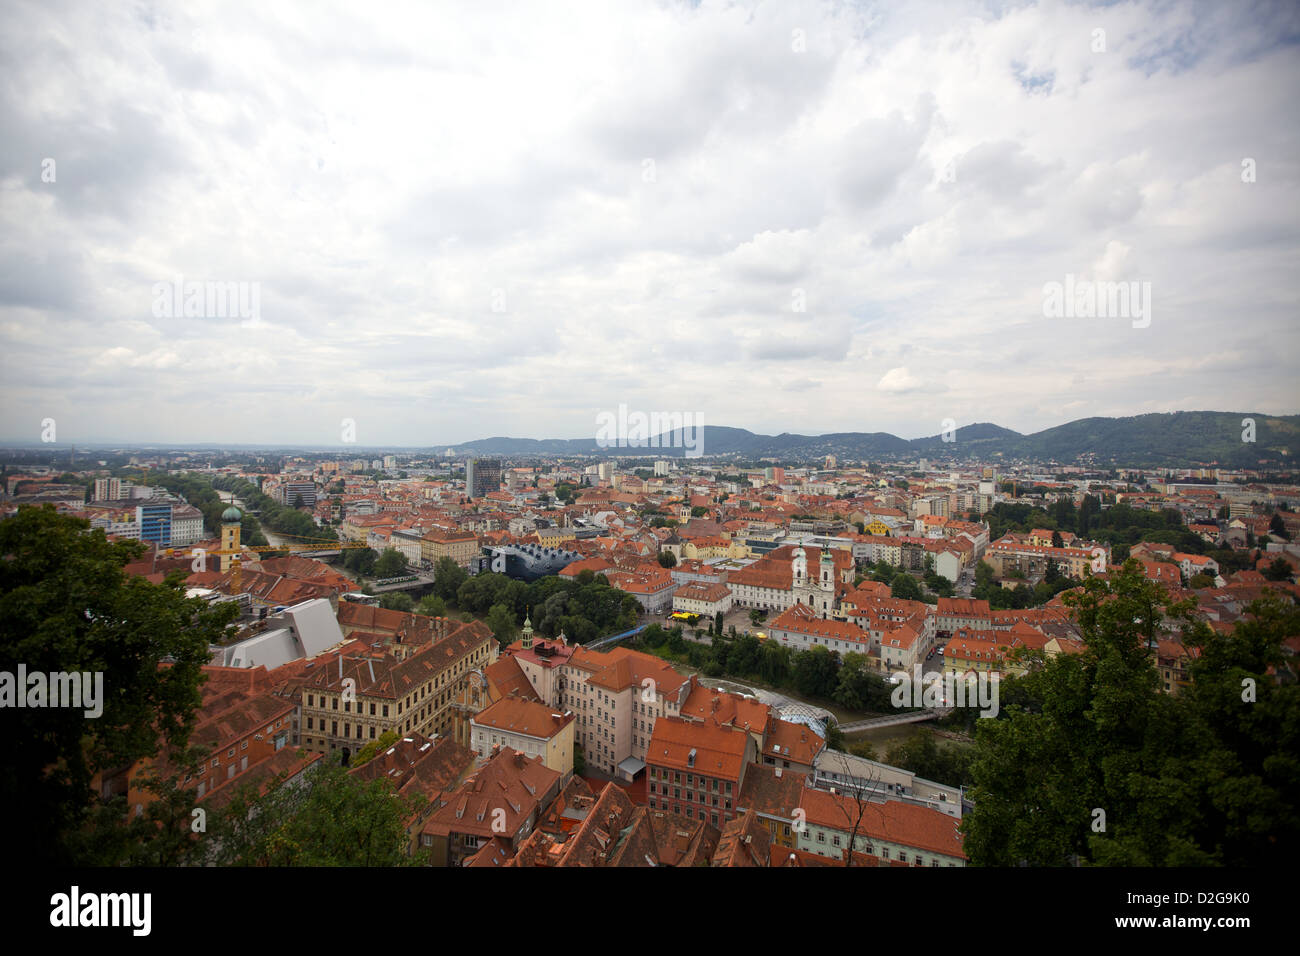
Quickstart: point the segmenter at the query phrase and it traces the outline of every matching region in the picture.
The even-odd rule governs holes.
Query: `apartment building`
[[[855,797],[804,787],[801,805],[806,814],[805,825],[798,834],[797,849],[842,860],[851,840],[855,851],[911,866],[962,867],[967,862],[958,820],[939,811],[894,800],[861,805]]]
[[[403,736],[415,732],[431,737],[437,734],[455,734],[461,716],[458,702],[468,689],[469,675],[496,661],[498,642],[486,625],[477,621],[460,627],[440,639],[419,646],[413,653],[405,654],[405,649],[387,650],[368,656],[343,658],[306,678],[302,688],[302,745],[309,750],[322,753],[343,750],[346,757],[389,730]]]
[[[935,611],[935,630],[943,635],[948,635],[959,629],[988,629],[992,627],[992,610],[987,600],[942,597],[938,599]]]
[[[718,612],[725,613],[732,608],[733,598],[730,588],[724,584],[716,583],[711,584],[693,583],[678,588],[673,596],[672,610],[701,615],[702,618],[713,619]]]
[[[563,785],[564,774],[547,767],[541,757],[530,757],[509,749],[501,749],[453,791],[443,794],[443,804],[428,819],[421,830],[420,847],[430,850],[432,866],[460,866],[486,845],[496,840],[502,841],[511,855],[532,832],[540,816],[555,798]]]
[[[479,539],[474,533],[455,531],[435,530],[427,533],[421,538],[421,559],[432,567],[443,557],[450,558],[462,567],[468,569],[471,560],[479,552]]]
[[[541,757],[546,766],[567,775],[572,772],[574,765],[576,718],[572,711],[558,712],[546,705],[514,696],[495,701],[471,719],[471,747],[484,759],[502,747],[518,751],[528,757]]]
[[[792,606],[768,623],[767,638],[795,650],[805,650],[815,646],[823,646],[842,655],[850,652],[866,654],[872,653],[871,635],[854,623],[821,618],[810,606],[800,603]]]
[[[1068,547],[1057,548],[1038,545],[1003,538],[988,545],[984,558],[993,568],[996,576],[1000,578],[1009,577],[1017,573],[1026,577],[1036,577],[1046,573],[1048,562],[1053,560],[1063,575],[1081,580],[1090,573],[1104,572],[1110,564],[1110,551],[1108,546]]]
[[[651,808],[682,814],[691,819],[707,820],[712,826],[721,826],[737,816],[736,801],[741,791],[747,767],[753,762],[757,751],[754,740],[744,729],[727,724],[690,721],[675,717],[663,717],[655,723],[647,758],[647,798]]]
[[[561,637],[554,640],[534,639],[530,622],[526,620],[522,636],[503,652],[514,658],[540,700],[560,712],[571,710],[575,716],[575,736],[588,767],[630,781],[644,767],[650,736],[659,717],[678,715],[695,681],[680,674],[661,658],[617,646],[606,653],[569,644]]]

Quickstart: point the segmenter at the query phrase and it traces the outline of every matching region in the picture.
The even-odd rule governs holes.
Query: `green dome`
[[[242,519],[242,514],[239,509],[232,505],[223,511],[221,517],[222,523],[239,523]]]

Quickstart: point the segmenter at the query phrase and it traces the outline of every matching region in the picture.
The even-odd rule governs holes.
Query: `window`
[[[825,842],[825,834],[823,831],[819,831],[817,835],[817,840],[820,844]]]
[[[241,745],[240,749],[245,751],[248,747],[248,740],[246,739],[241,741]]]

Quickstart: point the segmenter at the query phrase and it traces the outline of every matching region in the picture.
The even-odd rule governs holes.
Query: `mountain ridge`
[[[988,422],[974,423],[929,436],[909,440],[884,432],[838,432],[819,435],[794,434],[764,435],[735,427],[706,425],[699,429],[680,429],[653,436],[649,442],[637,436],[613,447],[604,447],[594,439],[525,439],[494,437],[447,445],[458,453],[484,455],[586,455],[612,457],[700,457],[686,452],[698,448],[704,457],[774,458],[804,462],[831,455],[848,460],[917,458],[1028,460],[1157,466],[1217,465],[1240,468],[1287,466],[1300,446],[1300,415],[1279,416],[1248,412],[1183,411],[1120,417],[1093,416],[1025,434]]]

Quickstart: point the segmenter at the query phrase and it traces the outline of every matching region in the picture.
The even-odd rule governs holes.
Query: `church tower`
[[[828,547],[821,550],[819,573],[819,584],[823,591],[834,591],[834,560]]]
[[[807,556],[804,548],[798,546],[793,553],[792,570],[792,587],[797,590],[807,586]]]
[[[231,567],[233,562],[239,558],[242,515],[238,508],[232,506],[224,510],[221,516],[221,550],[219,567],[222,572],[228,571]]]
[[[528,650],[532,648],[533,630],[530,618],[526,613],[526,619],[523,626],[521,636],[521,649]]]

